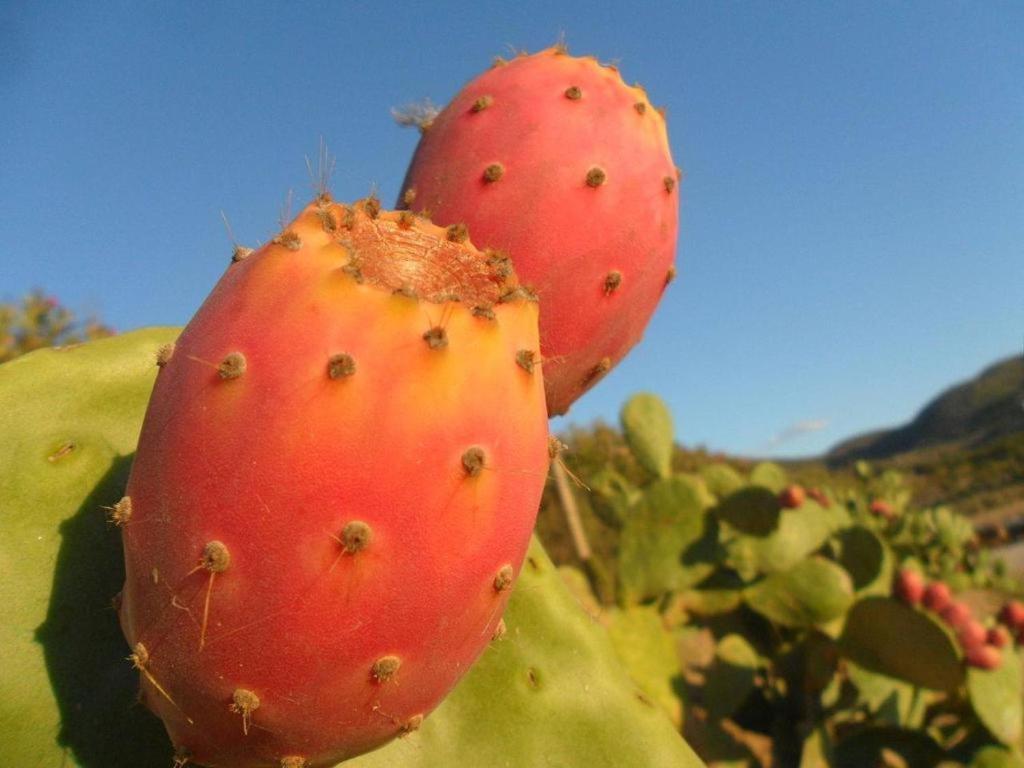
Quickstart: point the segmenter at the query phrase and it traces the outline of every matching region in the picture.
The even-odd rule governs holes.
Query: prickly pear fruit
[[[429,213],[438,223],[467,225],[476,243],[511,255],[521,281],[535,290],[541,301],[541,338],[549,412],[560,415],[638,342],[668,282],[672,280],[677,235],[679,174],[671,157],[663,113],[652,106],[643,88],[627,86],[614,67],[600,65],[593,57],[575,58],[556,47],[494,67],[470,82],[425,130],[405,179],[398,205]]]
[[[1008,627],[1016,631],[1024,630],[1024,604],[1016,600],[1010,600],[1005,603],[1000,612],[999,616],[999,620]]]
[[[957,637],[962,647],[965,651],[977,646],[985,645],[987,641],[987,631],[983,625],[976,619],[971,618],[964,622],[959,628],[957,632]]]
[[[965,649],[965,659],[968,666],[979,668],[985,670],[993,670],[998,668],[1002,662],[1002,655],[1000,650],[990,645],[982,644]]]
[[[952,598],[950,588],[943,582],[938,581],[930,583],[926,588],[922,598],[922,603],[927,609],[936,613],[941,613],[949,604]]]
[[[989,628],[986,637],[986,643],[1000,649],[1006,647],[1010,641],[1010,635],[1004,627],[998,625]]]
[[[923,577],[916,571],[904,568],[898,571],[893,586],[893,591],[900,600],[909,605],[916,606],[921,602],[925,592],[925,585]]]
[[[785,509],[795,509],[801,507],[806,498],[806,493],[802,486],[794,484],[788,486],[781,491],[778,497],[780,506]]]
[[[881,517],[887,520],[893,519],[895,515],[895,512],[892,506],[884,500],[876,499],[870,503],[869,510],[873,515]]]
[[[496,632],[530,538],[548,465],[548,435],[538,345],[536,304],[518,291],[506,267],[472,248],[461,231],[440,229],[408,213],[384,213],[372,199],[348,208],[321,197],[265,247],[233,263],[176,343],[158,356],[159,371],[124,500],[111,515],[123,530],[127,574],[120,617],[147,705],[161,717],[181,757],[205,766],[324,766],[351,757],[416,728],[472,664]]]
[[[973,618],[970,608],[964,603],[952,599],[939,613],[942,620],[953,630],[958,632]]]

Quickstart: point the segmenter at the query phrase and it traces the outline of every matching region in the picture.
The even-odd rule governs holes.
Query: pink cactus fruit
[[[1024,631],[1024,604],[1016,600],[1009,600],[1003,606],[999,615],[999,619],[1002,623],[1015,632],[1019,632]]]
[[[952,598],[951,592],[948,586],[944,582],[936,581],[928,585],[925,590],[922,599],[922,604],[929,610],[936,613],[941,613],[949,605]]]
[[[950,601],[939,613],[941,618],[950,628],[959,633],[973,617],[971,610],[966,604],[955,600]]]
[[[801,507],[806,498],[806,493],[801,485],[793,484],[781,491],[778,498],[780,506],[785,509],[795,509]]]
[[[973,647],[985,645],[988,638],[988,633],[985,627],[976,619],[970,618],[962,623],[957,632],[957,637],[962,647],[965,651]]]
[[[831,506],[831,501],[823,490],[816,488],[807,489],[807,496],[823,507],[827,507]]]
[[[965,661],[969,666],[985,670],[993,670],[998,668],[1002,662],[1002,654],[999,649],[990,645],[982,644],[965,649]]]
[[[870,503],[869,510],[873,515],[881,517],[887,520],[892,520],[895,516],[895,512],[892,506],[887,502],[877,498]]]
[[[425,130],[406,177],[398,205],[427,212],[439,223],[466,223],[476,243],[509,254],[523,283],[533,288],[541,301],[540,332],[549,413],[562,414],[638,342],[667,284],[674,278],[680,175],[670,153],[663,112],[653,107],[642,87],[625,85],[616,68],[599,64],[597,59],[572,57],[559,46],[498,65],[471,81]]]
[[[159,370],[126,493],[112,515],[124,531],[126,578],[120,616],[141,679],[143,700],[162,720],[179,753],[199,765],[308,768],[332,765],[416,728],[473,663],[496,631],[530,538],[549,462],[547,423],[540,367],[536,304],[517,290],[505,265],[490,263],[457,230],[437,228],[409,213],[383,213],[373,198],[351,208],[320,199],[261,250],[236,252],[233,263],[179,338],[158,354]]]
[[[1010,635],[1006,628],[998,625],[989,628],[987,632],[986,642],[993,647],[1002,649],[1008,645],[1010,641]]]
[[[920,573],[912,569],[904,568],[898,571],[894,580],[893,589],[894,594],[904,603],[913,606],[920,604],[925,593],[925,582]]]

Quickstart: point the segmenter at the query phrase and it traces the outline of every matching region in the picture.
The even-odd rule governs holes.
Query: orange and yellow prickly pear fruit
[[[442,229],[408,213],[382,212],[372,198],[349,208],[321,197],[270,243],[256,252],[236,251],[234,262],[173,347],[165,347],[125,497],[111,514],[123,529],[127,575],[120,615],[147,705],[162,718],[181,758],[202,766],[331,766],[415,728],[467,671],[495,633],[528,544],[548,466],[548,437],[535,301],[516,285],[508,264],[474,249],[459,226]]]

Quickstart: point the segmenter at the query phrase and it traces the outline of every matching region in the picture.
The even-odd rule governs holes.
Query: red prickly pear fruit
[[[894,510],[890,504],[883,500],[877,499],[871,502],[869,509],[872,514],[890,520],[894,518],[895,514]]]
[[[347,208],[320,197],[268,245],[231,265],[160,367],[127,488],[131,511],[122,524],[127,574],[120,616],[148,705],[161,717],[174,744],[196,764],[251,768],[292,764],[313,768],[335,764],[415,728],[472,665],[496,631],[529,541],[548,467],[548,427],[540,365],[527,371],[517,359],[538,351],[537,304],[518,291],[506,267],[500,270],[460,236],[405,213],[382,212],[372,199]]]
[[[779,494],[778,499],[780,506],[785,509],[795,509],[800,507],[804,503],[806,496],[804,489],[799,485],[794,484],[787,487]]]
[[[994,670],[1001,666],[1002,660],[1002,654],[1000,650],[990,645],[981,644],[969,648],[965,650],[965,658],[967,665],[984,670]]]
[[[972,618],[965,621],[959,628],[957,632],[958,639],[962,647],[966,649],[986,644],[988,634],[986,628],[977,620]]]
[[[1000,612],[999,619],[1004,625],[1018,632],[1024,629],[1024,603],[1014,600],[1010,600],[1004,604]]]
[[[807,490],[807,496],[823,507],[827,507],[831,506],[831,501],[825,493],[821,489],[815,488]]]
[[[986,637],[986,642],[992,646],[1000,649],[1006,647],[1010,642],[1010,635],[1006,628],[998,625],[988,629]]]
[[[939,612],[942,619],[949,627],[958,632],[973,618],[971,610],[967,605],[958,601],[952,600]]]
[[[901,569],[896,576],[893,587],[894,594],[903,602],[912,606],[918,605],[922,600],[925,593],[925,585],[923,577],[916,571],[909,569]]]
[[[950,604],[952,597],[950,589],[944,582],[939,581],[930,583],[926,588],[922,598],[922,603],[927,609],[936,613],[940,613]]]
[[[667,284],[673,277],[678,224],[678,171],[671,156],[663,113],[651,106],[643,88],[626,86],[616,69],[600,65],[595,59],[569,56],[561,47],[514,59],[473,79],[424,131],[400,192],[400,206],[429,213],[438,223],[466,222],[477,244],[507,253],[523,283],[535,290],[541,302],[540,331],[549,413],[562,414],[638,342]]]

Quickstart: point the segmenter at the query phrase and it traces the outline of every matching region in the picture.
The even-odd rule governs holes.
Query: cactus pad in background
[[[678,221],[679,177],[669,149],[664,116],[650,102],[643,88],[626,86],[615,67],[600,65],[595,59],[571,57],[558,47],[506,62],[473,79],[425,129],[400,193],[400,204],[429,214],[441,224],[466,223],[477,245],[507,252],[523,282],[536,290],[541,302],[541,334],[549,412],[560,415],[638,342],[668,282],[673,278]]]
[[[123,580],[120,534],[105,518],[124,491],[129,465],[155,374],[156,352],[176,337],[176,329],[151,329],[64,350],[42,350],[0,367],[0,406],[5,414],[5,440],[0,446],[0,500],[4,514],[4,536],[0,544],[0,583],[7,619],[0,627],[6,665],[0,677],[0,763],[6,766],[109,768],[168,768],[173,750],[158,720],[136,702],[138,682],[111,603]],[[506,611],[507,631],[417,733],[348,764],[356,768],[445,768],[452,765],[495,764],[544,754],[571,766],[577,755],[596,768],[636,765],[697,767],[701,765],[661,713],[640,702],[603,633],[564,590],[542,550],[534,548],[523,574]],[[541,686],[530,684],[531,667]]]
[[[632,396],[621,409],[620,416],[624,437],[638,463],[654,476],[662,478],[670,477],[672,470],[671,466],[674,447],[674,427],[671,413],[662,399],[652,394],[643,393]]]

